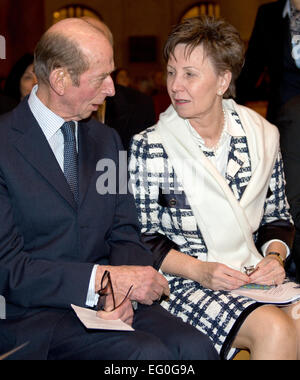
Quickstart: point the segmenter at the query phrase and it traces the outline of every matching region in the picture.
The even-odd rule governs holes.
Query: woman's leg
[[[296,329],[290,317],[282,310],[274,306],[269,306],[265,305],[254,310],[247,318],[241,327],[237,335],[232,347],[244,349],[250,349],[251,360],[293,360],[297,359],[297,338]]]
[[[283,308],[282,309],[289,317],[294,325],[296,331],[297,337],[297,341],[298,355],[297,359],[300,360],[300,302],[294,304]]]

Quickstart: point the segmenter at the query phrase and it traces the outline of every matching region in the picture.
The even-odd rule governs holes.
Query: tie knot
[[[64,141],[69,142],[76,140],[75,137],[75,123],[72,121],[68,121],[70,122],[66,122],[62,125],[61,129],[64,137]]]

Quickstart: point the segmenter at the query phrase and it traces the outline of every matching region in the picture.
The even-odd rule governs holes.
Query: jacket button
[[[177,204],[176,199],[171,199],[169,203],[171,207],[177,206],[175,205]]]

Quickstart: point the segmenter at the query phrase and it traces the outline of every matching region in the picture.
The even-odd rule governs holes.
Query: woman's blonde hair
[[[164,49],[164,57],[167,63],[170,57],[174,53],[175,49],[178,44],[182,44],[186,45],[186,53],[188,57],[197,46],[202,45],[205,53],[211,60],[215,68],[217,74],[221,74],[228,70],[232,73],[232,79],[228,89],[224,95],[225,98],[235,97],[235,82],[239,75],[243,66],[244,61],[245,47],[243,42],[236,28],[226,21],[222,19],[218,19],[208,16],[201,16],[193,18],[187,19],[174,27],[166,42]]]

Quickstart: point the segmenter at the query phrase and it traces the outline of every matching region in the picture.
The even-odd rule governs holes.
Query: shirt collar
[[[61,127],[65,121],[64,119],[57,115],[44,105],[37,95],[38,85],[35,85],[32,90],[28,102],[29,106],[34,116],[46,137],[46,139],[49,141],[53,135],[54,136]],[[77,122],[75,122],[76,126],[77,128]]]
[[[289,17],[291,14],[291,7],[290,0],[287,0],[283,11],[282,17],[284,18],[288,15]]]

